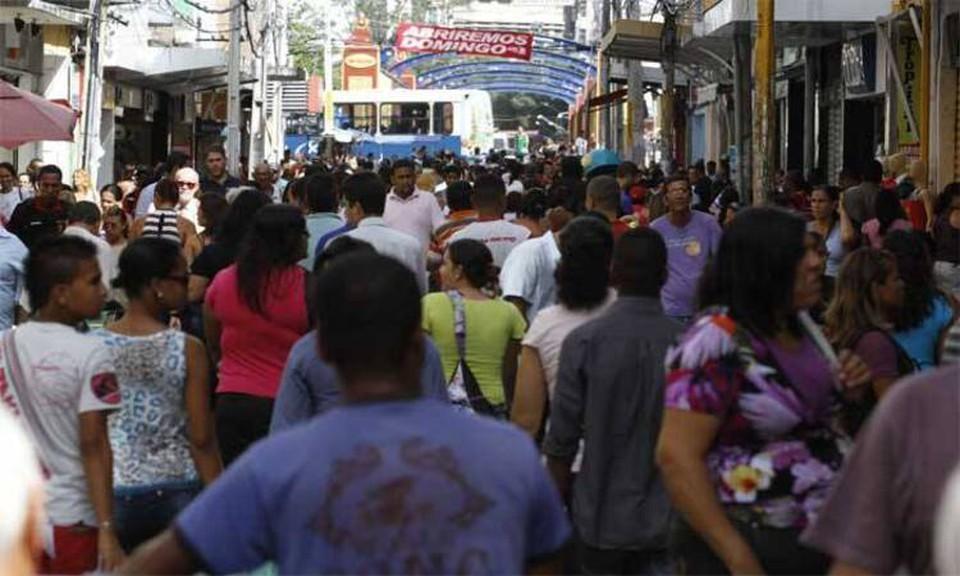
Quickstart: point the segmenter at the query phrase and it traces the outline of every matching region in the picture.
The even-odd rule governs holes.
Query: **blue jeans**
[[[202,490],[199,481],[183,481],[140,486],[114,487],[114,521],[119,542],[125,551],[129,552],[148,540],[159,534],[169,526],[176,517],[192,500]]]

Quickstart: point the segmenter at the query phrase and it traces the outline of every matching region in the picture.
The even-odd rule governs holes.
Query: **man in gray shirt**
[[[864,223],[876,217],[875,205],[877,196],[880,191],[880,185],[883,175],[883,168],[879,161],[869,160],[864,167],[862,183],[847,190],[843,196],[843,207],[858,232]]]
[[[621,237],[614,250],[612,280],[620,295],[606,313],[574,330],[563,343],[549,429],[543,447],[551,473],[562,493],[567,494],[571,480],[571,467],[582,435],[585,444],[582,467],[573,487],[572,515],[582,541],[581,566],[585,574],[651,574],[671,572],[666,552],[670,509],[669,499],[653,460],[663,412],[664,360],[667,351],[681,331],[681,326],[664,315],[658,295],[667,277],[667,249],[659,233],[648,229],[630,230]]]

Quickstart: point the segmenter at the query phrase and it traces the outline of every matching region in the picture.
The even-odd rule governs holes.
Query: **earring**
[[[161,291],[157,291],[156,294],[156,296],[157,300],[162,302],[164,299],[164,295]]]

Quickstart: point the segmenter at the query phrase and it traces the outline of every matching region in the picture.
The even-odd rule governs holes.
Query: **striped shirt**
[[[948,330],[945,340],[940,365],[956,364],[960,362],[960,321],[958,321]]]
[[[178,215],[175,210],[167,209],[162,209],[148,214],[145,218],[143,229],[142,236],[147,237],[156,237],[165,238],[173,241],[178,244],[182,244],[181,238],[178,227]]]

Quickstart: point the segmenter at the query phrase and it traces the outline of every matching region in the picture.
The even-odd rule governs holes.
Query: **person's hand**
[[[123,550],[112,527],[106,526],[98,529],[98,552],[99,562],[98,571],[110,572],[117,568],[125,559],[125,555]]]
[[[727,555],[724,561],[725,565],[732,575],[757,575],[764,574],[764,569],[755,555],[746,543],[741,539],[739,545]]]
[[[869,366],[857,355],[849,350],[842,350],[838,355],[838,365],[837,376],[843,392],[856,395],[862,392],[865,387],[869,385],[872,380],[873,376]]]

